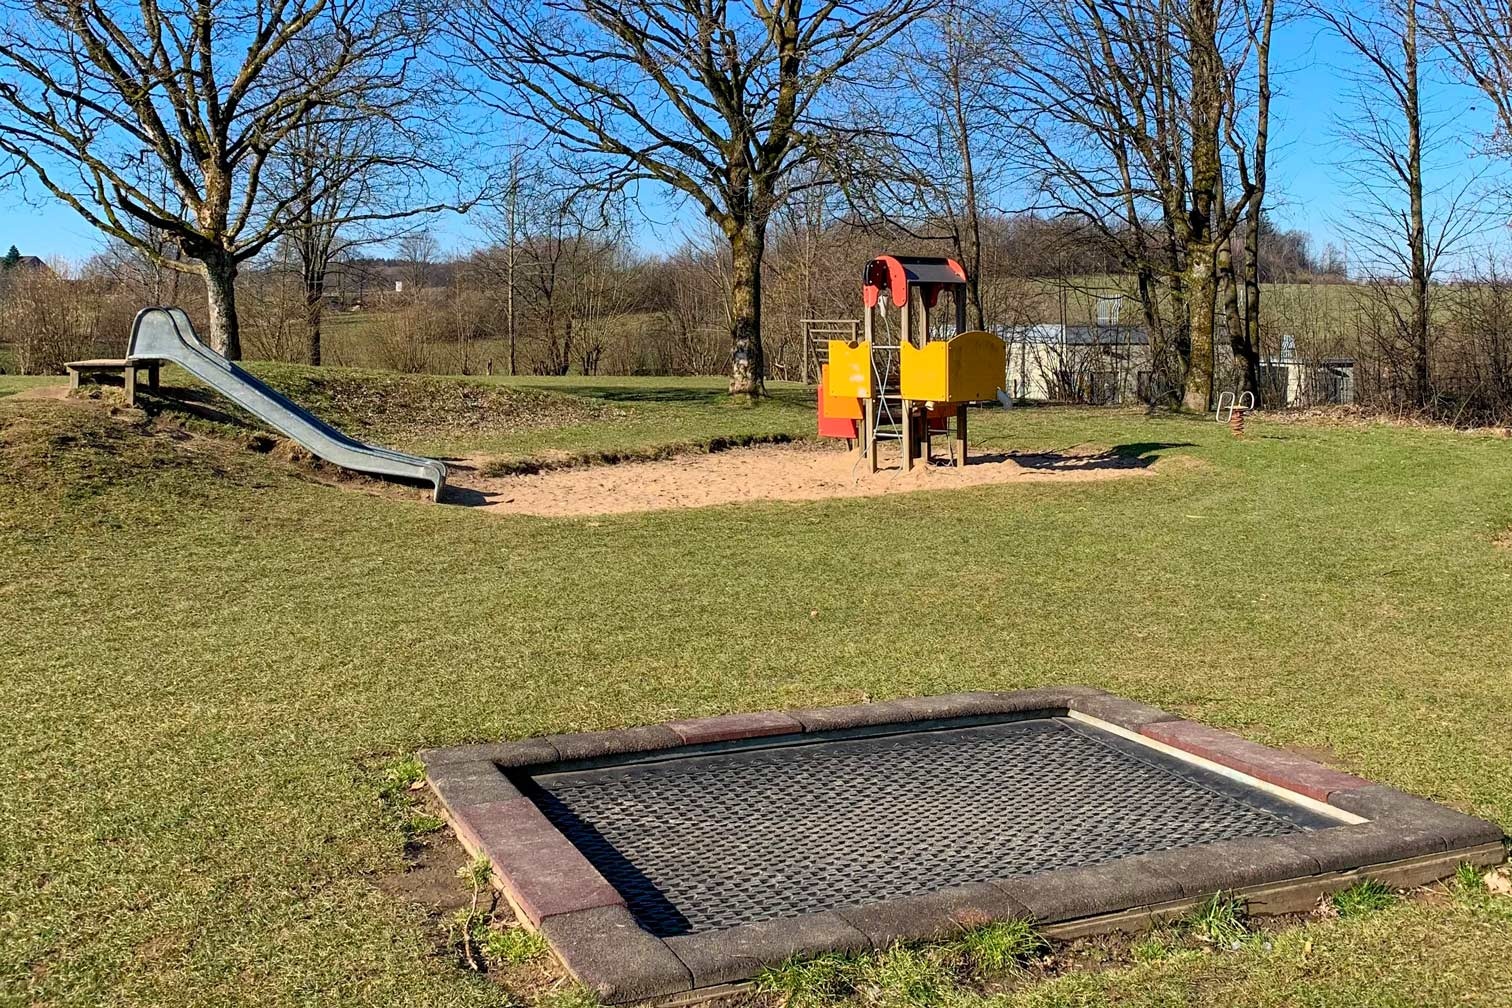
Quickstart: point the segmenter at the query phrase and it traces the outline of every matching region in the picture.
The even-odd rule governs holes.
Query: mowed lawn
[[[424,747],[734,711],[1065,682],[1097,684],[1277,744],[1326,751],[1343,767],[1512,825],[1512,554],[1496,541],[1512,522],[1512,442],[1447,432],[1292,425],[1258,419],[1242,442],[1209,420],[1151,419],[1134,412],[1023,410],[982,416],[972,429],[984,451],[1111,447],[1162,459],[1150,477],[572,520],[517,519],[322,485],[277,462],[208,437],[153,437],[94,406],[0,400],[0,872],[0,1003],[33,1005],[504,1005],[506,990],[460,968],[433,916],[378,886],[405,866],[404,834],[380,800],[381,765]],[[1264,943],[1071,974],[997,995],[999,1005],[1505,1005],[1512,916],[1506,901],[1416,900],[1370,916],[1300,924]],[[711,383],[600,381],[557,386],[625,409],[614,429],[510,435],[508,452],[702,440],[711,425],[803,433],[812,419],[796,400],[737,413],[710,397]],[[931,1004],[924,991],[896,1003]]]

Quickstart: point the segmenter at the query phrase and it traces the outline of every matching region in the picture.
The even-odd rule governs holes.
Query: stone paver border
[[[494,880],[525,921],[542,932],[568,970],[606,1002],[686,1001],[720,993],[793,956],[885,949],[897,941],[930,941],[998,920],[1026,918],[1052,938],[1137,930],[1185,913],[1216,891],[1234,892],[1247,900],[1253,913],[1285,913],[1308,909],[1321,896],[1369,876],[1400,887],[1420,885],[1446,877],[1463,861],[1484,867],[1506,861],[1506,839],[1498,826],[1432,802],[1101,690],[1070,686],[1002,692],[972,692],[827,708],[718,716],[655,725],[423,751],[428,780],[465,849],[492,862]],[[975,882],[920,896],[663,939],[641,929],[615,890],[505,774],[660,750],[715,751],[755,740],[965,719],[1069,716],[1149,744],[1332,816],[1340,826],[1278,838],[1248,838],[1138,855],[1111,862],[988,882]]]

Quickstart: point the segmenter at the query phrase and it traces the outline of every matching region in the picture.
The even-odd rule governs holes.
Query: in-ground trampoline
[[[607,1000],[676,999],[738,983],[791,956],[889,947],[894,941],[932,939],[996,920],[1028,918],[1053,937],[1137,928],[1183,912],[1218,890],[1238,892],[1260,914],[1307,909],[1321,895],[1368,876],[1401,886],[1443,878],[1459,863],[1496,864],[1506,857],[1500,828],[1432,803],[1098,690],[1070,688],[974,693],[816,710],[732,716],[424,752],[429,779],[465,846],[493,862],[496,880],[525,920],[541,929],[569,970]]]

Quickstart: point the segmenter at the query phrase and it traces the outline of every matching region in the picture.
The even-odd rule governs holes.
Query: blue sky
[[[1349,153],[1338,145],[1337,118],[1349,110],[1349,85],[1346,72],[1353,62],[1341,44],[1309,21],[1278,27],[1272,58],[1276,77],[1269,206],[1278,226],[1305,230],[1314,236],[1317,250],[1326,242],[1343,240],[1337,223],[1350,214],[1350,201],[1338,164]],[[25,201],[12,187],[0,196],[0,251],[14,243],[23,253],[79,261],[98,250],[102,241],[74,211],[35,192]],[[1430,182],[1450,186],[1459,178],[1467,178],[1487,166],[1479,154],[1479,139],[1490,131],[1488,113],[1476,90],[1442,81],[1429,89],[1428,99],[1445,115],[1453,115],[1458,146],[1443,155],[1443,165]],[[659,250],[677,245],[696,223],[672,210],[659,194],[647,193],[647,215],[658,221],[641,225],[639,238],[646,247]],[[446,252],[459,251],[479,241],[475,227],[455,216],[437,222],[434,229]],[[1505,220],[1488,221],[1485,240],[1500,246]]]

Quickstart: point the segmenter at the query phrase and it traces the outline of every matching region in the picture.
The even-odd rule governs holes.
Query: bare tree
[[[432,183],[449,175],[461,186],[454,160],[443,157],[433,129],[435,111],[427,106],[432,89],[417,82],[385,96],[383,113],[374,114],[361,107],[343,115],[332,111],[293,129],[279,151],[272,188],[291,205],[285,234],[299,261],[303,289],[308,363],[318,366],[322,361],[321,341],[327,282],[334,262],[362,247],[391,240],[413,225],[412,218],[445,210],[449,204],[429,199]],[[454,204],[465,210],[469,201]]]
[[[597,166],[586,185],[613,192],[646,180],[662,183],[694,203],[720,231],[731,250],[731,393],[754,398],[762,393],[765,369],[761,337],[761,274],[768,220],[789,190],[795,169],[823,157],[833,142],[835,118],[825,100],[840,74],[903,30],[924,0],[829,0],[808,4],[799,0],[549,0],[472,0],[461,17],[457,34],[475,69],[509,94],[495,105],[539,128],[572,156],[595,159]]]
[[[138,249],[167,268],[196,271],[206,282],[212,344],[230,358],[241,356],[234,292],[238,266],[278,239],[289,228],[292,210],[319,203],[324,191],[279,195],[268,192],[269,162],[301,127],[359,113],[381,114],[384,96],[405,85],[432,19],[423,4],[321,0],[0,0],[9,24],[0,41],[0,151],[15,170],[73,208],[99,230]],[[177,261],[141,238],[141,224],[162,231],[185,258]],[[294,59],[302,44],[317,41],[320,59]]]
[[[1098,232],[1131,276],[1158,357],[1169,350],[1179,362],[1183,406],[1206,410],[1213,392],[1213,343],[1218,290],[1217,257],[1253,197],[1254,175],[1239,176],[1225,201],[1225,138],[1238,129],[1238,104],[1254,92],[1237,82],[1252,73],[1256,16],[1264,9],[1222,0],[1198,0],[1182,5],[1154,0],[1130,3],[1107,0],[1045,0],[1030,7],[1019,34],[1011,95],[1016,107],[1015,152],[1038,190],[1043,208],[1074,216]]]
[[[1425,32],[1441,45],[1460,76],[1480,89],[1491,103],[1497,128],[1486,140],[1504,156],[1512,155],[1512,3],[1496,0],[1428,0],[1422,6],[1432,14]]]
[[[1254,56],[1254,95],[1249,103],[1238,95],[1243,83],[1232,77],[1229,82],[1228,117],[1225,137],[1242,190],[1248,193],[1247,204],[1243,206],[1242,263],[1237,280],[1232,259],[1232,241],[1220,246],[1220,274],[1225,286],[1225,313],[1231,350],[1241,365],[1241,390],[1250,392],[1261,405],[1264,393],[1261,381],[1261,240],[1268,183],[1268,157],[1272,90],[1270,76],[1271,41],[1276,17],[1276,0],[1258,0],[1255,10],[1244,18]],[[1253,108],[1253,122],[1251,130],[1241,130],[1240,113],[1248,104]],[[1241,313],[1238,286],[1243,286],[1243,309]]]
[[[1390,324],[1374,326],[1380,353],[1410,377],[1404,392],[1413,407],[1428,408],[1433,400],[1431,325],[1433,281],[1441,260],[1475,231],[1476,222],[1466,201],[1473,179],[1447,195],[1436,217],[1428,215],[1424,173],[1428,151],[1443,144],[1450,119],[1429,120],[1422,101],[1419,23],[1420,0],[1388,0],[1343,6],[1315,5],[1313,11],[1359,59],[1362,69],[1353,73],[1354,92],[1351,115],[1338,123],[1347,158],[1341,163],[1356,201],[1348,217],[1340,222],[1365,270],[1366,290],[1373,301],[1371,317],[1390,319]]]
[[[1005,113],[1009,103],[1006,82],[1011,69],[1012,37],[1017,29],[1009,9],[992,0],[947,0],[930,6],[912,30],[901,38],[874,72],[853,84],[854,102],[872,127],[866,169],[847,185],[854,208],[872,229],[901,231],[912,238],[944,244],[966,271],[969,325],[980,330],[987,324],[983,230],[995,196],[1002,192],[1009,166],[1003,153],[1009,126]]]
[[[433,283],[440,252],[439,243],[429,230],[416,230],[404,234],[398,241],[397,255],[401,263],[402,287],[401,293],[409,300],[413,301],[421,297],[423,291]]]

